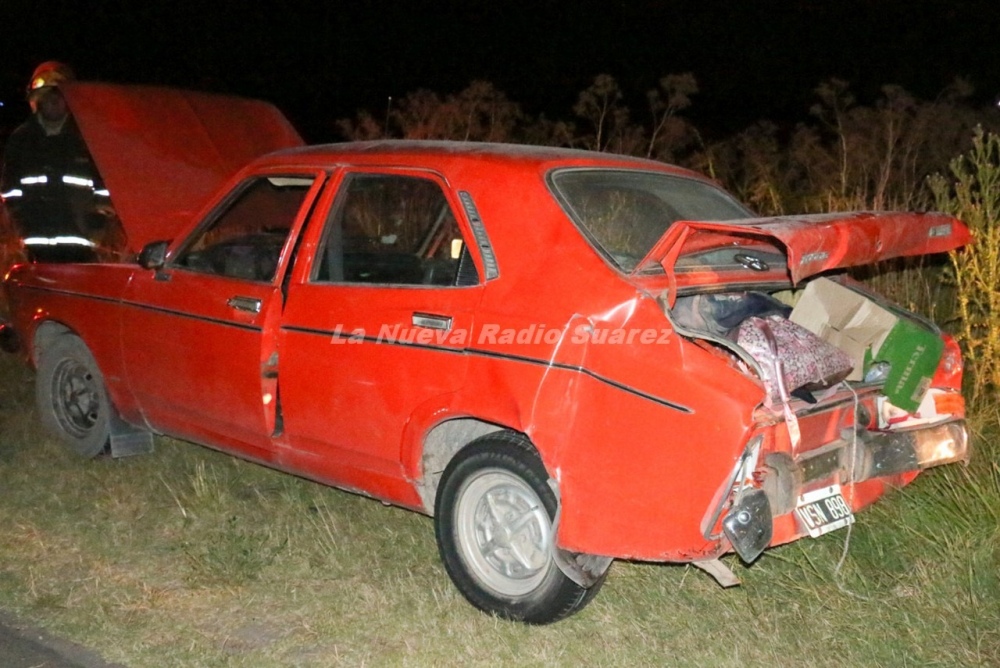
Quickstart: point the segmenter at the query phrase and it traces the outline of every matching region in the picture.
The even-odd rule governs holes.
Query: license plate
[[[840,485],[833,485],[828,487],[807,492],[799,497],[795,511],[801,523],[812,537],[817,537],[829,532],[846,526],[854,522],[853,512],[841,494]]]

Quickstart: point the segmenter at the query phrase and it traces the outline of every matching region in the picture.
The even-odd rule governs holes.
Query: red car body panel
[[[680,242],[703,231],[711,232],[709,244],[718,244],[719,235],[726,233],[737,236],[758,235],[779,240],[787,250],[789,272],[793,282],[833,269],[869,265],[884,259],[941,253],[969,243],[972,235],[964,225],[955,223],[953,217],[939,213],[885,212],[856,212],[848,214],[816,214],[740,220],[739,225],[685,221],[675,224],[639,265],[640,270],[654,261],[661,262],[666,259],[671,248],[676,248]]]
[[[103,371],[112,401],[123,420],[431,514],[436,479],[461,443],[456,434],[508,429],[527,435],[559,490],[558,545],[575,552],[660,561],[707,560],[732,548],[719,529],[719,512],[731,496],[736,466],[754,436],[761,436],[761,452],[796,457],[838,441],[845,426],[858,420],[855,405],[873,406],[877,388],[841,392],[814,410],[799,404],[802,442],[792,444],[780,414],[763,410],[765,387],[736,355],[697,337],[680,334],[665,311],[678,289],[734,279],[706,272],[685,275],[674,267],[687,243],[717,244],[728,235],[756,237],[788,254],[789,268],[774,274],[788,285],[825,270],[904,255],[953,249],[969,241],[962,223],[939,214],[853,214],[708,223],[676,222],[631,276],[611,266],[572,222],[545,180],[556,169],[637,170],[709,182],[685,170],[650,161],[556,149],[450,143],[376,142],[281,151],[257,158],[232,178],[223,178],[237,159],[263,147],[238,136],[210,133],[222,159],[197,166],[173,152],[172,124],[188,127],[192,118],[224,117],[225,100],[157,94],[153,98],[174,100],[152,140],[127,145],[119,158],[95,150],[131,239],[173,238],[164,268],[148,269],[136,265],[20,266],[7,282],[15,325],[31,353],[48,325],[64,328],[83,338]],[[342,209],[343,193],[359,176],[416,177],[442,191],[480,280],[465,286],[374,284],[317,280],[327,225]],[[189,237],[255,175],[313,179],[282,249],[273,280],[251,281],[187,270],[177,264]],[[120,97],[114,87],[73,88],[74,111],[95,120],[98,101],[109,95],[117,110],[108,120],[80,123],[110,148],[143,97]],[[916,475],[908,472],[844,484],[845,498],[857,510]],[[144,197],[151,174],[127,170],[134,158],[161,150],[158,176],[178,175],[177,190]],[[805,535],[790,508],[775,514],[773,546]],[[182,233],[160,222],[195,204],[203,210]],[[202,169],[228,184],[210,199],[197,183]],[[280,127],[266,110],[250,105],[253,121]],[[234,300],[257,304],[253,313],[233,307]],[[278,133],[265,142],[293,142],[294,136]],[[446,329],[416,325],[427,321],[449,323]],[[737,280],[761,280],[751,272]]]
[[[273,151],[304,144],[298,133],[276,107],[258,100],[151,86],[128,86],[81,82],[64,86],[65,97],[87,143],[127,231],[128,248],[135,253],[150,241],[172,237],[179,230],[185,230],[194,216],[230,177],[254,158]]]

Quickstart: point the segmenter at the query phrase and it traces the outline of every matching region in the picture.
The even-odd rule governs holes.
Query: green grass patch
[[[528,665],[815,666],[1000,666],[1000,476],[996,411],[977,410],[976,454],[970,465],[935,469],[858,517],[853,529],[771,550],[750,568],[728,560],[745,582],[742,588],[723,590],[703,573],[685,566],[616,562],[602,592],[581,614],[549,627],[531,627],[499,621],[475,611],[452,587],[438,558],[430,519],[251,464],[187,443],[159,437],[154,454],[134,458],[79,461],[39,428],[33,405],[32,374],[9,356],[0,357],[0,515],[5,535],[0,544],[0,596],[9,611],[130,666]]]

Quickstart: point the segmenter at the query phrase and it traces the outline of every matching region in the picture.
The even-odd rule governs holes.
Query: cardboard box
[[[883,391],[892,404],[910,412],[917,410],[941,359],[944,344],[940,336],[915,321],[901,318],[863,295],[826,278],[820,278],[807,285],[791,314],[790,319],[846,352],[854,362],[854,369],[847,380],[861,380],[870,365],[877,362],[888,362],[890,367]]]

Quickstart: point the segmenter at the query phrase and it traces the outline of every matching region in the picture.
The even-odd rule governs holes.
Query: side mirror
[[[140,266],[146,269],[159,269],[164,265],[169,244],[169,241],[154,241],[144,246],[138,257],[138,262]]]

